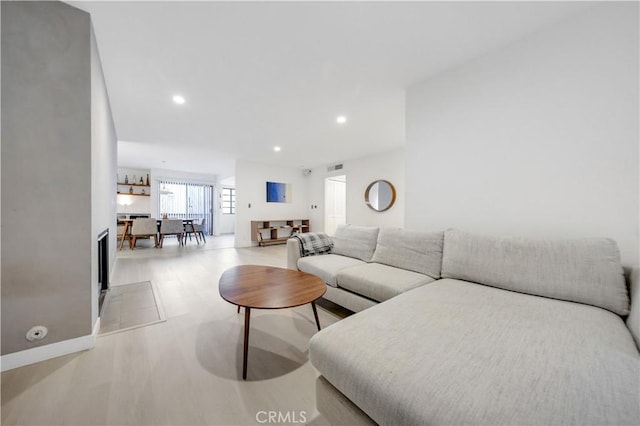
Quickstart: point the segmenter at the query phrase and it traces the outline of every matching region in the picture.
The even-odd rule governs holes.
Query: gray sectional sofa
[[[288,266],[316,274],[327,281],[327,298],[359,312],[317,333],[310,341],[310,360],[321,375],[317,382],[317,409],[333,424],[510,424],[585,424],[640,425],[640,273],[636,267],[624,273],[616,243],[608,239],[540,241],[479,236],[455,230],[438,233],[347,226],[337,230],[333,254],[296,258],[296,242],[288,242]]]

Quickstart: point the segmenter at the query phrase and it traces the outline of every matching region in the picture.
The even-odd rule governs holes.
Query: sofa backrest
[[[498,238],[474,235],[456,230],[447,230],[444,237],[442,277],[459,279],[524,293],[581,303],[600,307],[625,316],[629,311],[629,300],[617,245],[613,240],[602,238],[571,240],[533,240],[510,238]]]
[[[375,227],[352,225],[339,225],[332,238],[334,243],[332,253],[359,259],[366,262],[370,262],[376,247],[379,228]]]
[[[378,236],[377,245],[371,262],[379,263],[424,274],[436,279],[440,278],[442,261],[443,232],[431,232],[417,231],[398,228],[381,228]]]

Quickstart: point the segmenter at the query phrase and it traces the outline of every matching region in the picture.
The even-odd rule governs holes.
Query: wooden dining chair
[[[176,235],[181,246],[183,243],[184,228],[182,219],[162,219],[160,227],[160,246],[162,249],[163,245],[164,237],[167,235]]]
[[[137,238],[142,237],[153,237],[154,241],[154,247],[158,248],[157,229],[157,220],[153,218],[139,218],[133,220],[131,232],[131,250],[135,249]]]
[[[132,243],[131,234],[131,225],[130,221],[118,219],[117,224],[117,232],[118,250],[122,250],[125,238],[127,241],[128,239],[129,247],[131,247],[131,241]]]

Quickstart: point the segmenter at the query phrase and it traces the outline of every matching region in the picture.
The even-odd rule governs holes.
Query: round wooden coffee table
[[[241,265],[226,270],[222,275],[219,281],[219,292],[223,299],[237,306],[245,308],[243,367],[242,377],[246,380],[249,331],[250,323],[250,313],[252,308],[263,309],[281,309],[294,307],[310,303],[312,307],[317,327],[320,331],[320,326],[315,301],[326,293],[326,285],[322,279],[308,273],[275,267],[256,265]]]

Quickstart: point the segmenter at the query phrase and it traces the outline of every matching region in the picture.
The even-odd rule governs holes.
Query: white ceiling
[[[306,168],[338,162],[403,146],[405,137],[405,88],[430,76],[520,38],[591,5],[583,2],[153,2],[73,2],[73,5],[91,13],[118,135],[120,166],[169,169],[229,176],[234,174],[234,160],[241,159]],[[172,96],[179,93],[187,99],[183,106],[172,103]],[[349,121],[343,125],[336,124],[335,118],[343,113]],[[283,148],[278,154],[273,151],[275,144]]]

